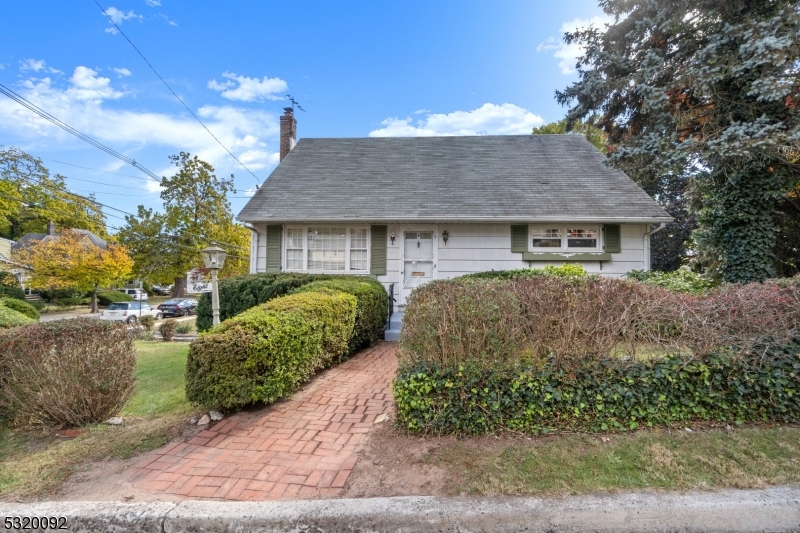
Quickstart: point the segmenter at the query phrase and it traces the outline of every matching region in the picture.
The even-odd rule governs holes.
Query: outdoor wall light
[[[447,244],[449,237],[449,233],[445,230],[446,231],[442,232],[442,238],[445,245]]]
[[[395,238],[395,233],[392,231],[390,235],[391,244],[394,244]]]

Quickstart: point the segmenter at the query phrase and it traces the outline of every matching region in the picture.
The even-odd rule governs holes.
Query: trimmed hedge
[[[98,293],[97,296],[98,304],[103,306],[107,306],[112,303],[121,302],[131,302],[135,299],[130,295],[122,292],[116,291],[108,291],[106,292]]]
[[[34,320],[23,314],[5,305],[5,299],[0,300],[0,329],[12,328],[14,327],[27,325],[33,323]]]
[[[350,341],[355,325],[357,305],[356,297],[342,292],[330,293],[314,293],[295,294],[275,299],[227,320],[211,331],[203,334],[191,344],[187,360],[186,393],[189,400],[204,407],[234,410],[256,402],[273,402],[294,392],[319,369],[335,364],[348,354]]]
[[[294,289],[313,281],[333,278],[329,275],[314,275],[298,273],[282,273],[263,273],[238,276],[224,279],[219,281],[220,315],[220,322],[224,321],[254,307],[267,302],[276,297],[285,295]],[[202,332],[211,329],[213,322],[210,293],[205,293],[199,298],[197,312],[196,326],[198,331]]]
[[[596,432],[633,429],[702,420],[740,424],[751,420],[800,424],[800,343],[798,339],[782,347],[771,346],[739,356],[716,352],[698,360],[671,356],[645,363],[635,363],[612,359],[588,360],[578,369],[560,369],[554,364],[491,368],[466,363],[457,367],[444,367],[425,361],[402,365],[393,384],[398,423],[414,432],[481,434],[506,429],[536,434],[556,430],[575,430]]]
[[[359,350],[370,346],[382,338],[388,318],[388,294],[381,283],[373,279],[362,277],[355,278],[342,276],[334,279],[315,281],[307,284],[293,291],[294,294],[308,292],[339,291],[354,295],[357,299],[357,309],[354,330],[349,342],[349,350],[351,354]]]
[[[7,298],[0,297],[0,303],[7,308],[14,310],[34,320],[38,320],[40,317],[38,310],[31,304],[23,300],[19,300],[12,298],[5,297]]]
[[[544,276],[554,276],[564,278],[584,278],[589,275],[582,266],[573,264],[565,263],[561,266],[548,265],[540,269],[523,269],[479,272],[460,276],[460,279],[512,280],[533,278]]]
[[[672,291],[695,295],[703,295],[708,293],[715,288],[718,284],[711,280],[705,278],[701,275],[692,271],[687,267],[682,267],[677,270],[669,272],[634,270],[627,273],[625,277],[644,283],[657,286]]]

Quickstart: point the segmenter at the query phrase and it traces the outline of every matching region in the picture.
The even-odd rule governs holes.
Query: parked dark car
[[[198,301],[194,299],[173,299],[165,302],[157,307],[162,312],[164,317],[171,316],[185,316],[195,314],[197,309]]]

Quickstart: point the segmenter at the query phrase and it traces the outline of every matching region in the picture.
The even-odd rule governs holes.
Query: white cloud
[[[123,96],[123,93],[115,90],[111,87],[109,78],[97,76],[97,72],[90,68],[82,66],[75,67],[73,75],[70,79],[71,86],[67,91],[68,94],[78,100],[89,101],[101,101],[107,99],[117,99]]]
[[[578,43],[566,44],[561,38],[549,37],[548,39],[537,46],[537,51],[548,50],[553,50],[553,56],[560,61],[558,65],[563,75],[570,75],[576,72],[575,68],[578,58],[584,54],[584,48]],[[592,26],[601,30],[604,29],[605,25],[613,23],[613,18],[607,15],[594,16],[590,19],[576,18],[562,24],[560,31],[561,35],[568,32],[573,32],[580,28],[584,28]]]
[[[432,110],[423,108],[421,109],[419,109],[413,112],[413,114],[422,114],[431,113]]]
[[[126,13],[110,5],[105,11],[108,17],[117,25],[121,25],[125,20],[134,19],[142,20],[143,16],[136,14],[132,9]],[[117,29],[113,25],[105,29],[105,32],[113,34],[117,34]]]
[[[220,91],[222,96],[227,99],[248,102],[270,100],[280,100],[284,97],[277,93],[283,93],[288,90],[288,86],[286,82],[279,78],[268,78],[265,76],[261,79],[242,76],[229,72],[225,72],[221,75],[228,80],[218,83],[216,79],[210,80],[207,85],[209,89]]]
[[[145,3],[150,7],[157,7],[161,6],[161,0],[145,0]]]
[[[176,22],[169,19],[168,16],[162,13],[157,13],[159,14],[154,15],[159,18],[163,18],[169,25],[173,26],[177,26]]]
[[[113,72],[117,73],[120,78],[125,77],[127,77],[131,75],[131,71],[129,69],[125,68],[110,68]]]
[[[388,118],[380,123],[385,127],[369,132],[370,137],[450,136],[463,135],[501,135],[524,134],[530,133],[533,127],[540,125],[544,122],[542,118],[521,107],[507,103],[499,105],[487,103],[479,108],[471,111],[457,111],[447,114],[429,114],[423,119],[417,120],[416,125],[411,118]]]
[[[20,82],[17,91],[23,97],[85,134],[119,151],[130,155],[144,149],[157,148],[159,152],[172,153],[185,150],[218,167],[222,166],[238,176],[245,173],[199,124],[187,114],[168,114],[125,108],[127,97],[132,94],[117,90],[109,79],[98,75],[92,68],[81,66],[75,68],[72,78],[57,83],[49,78],[31,79]],[[261,110],[230,106],[205,106],[196,111],[214,135],[253,171],[276,165],[279,156],[268,149],[278,147],[279,121],[277,115]],[[82,146],[82,142],[9,99],[1,99],[0,104],[0,138],[13,135],[22,142],[27,140],[47,143],[52,148]],[[169,175],[175,172],[172,167],[160,169],[152,168],[159,175]],[[147,183],[148,190],[158,191],[158,184]],[[112,99],[115,103],[112,107],[106,105]]]
[[[26,59],[21,61],[20,62],[20,71],[24,72],[29,71],[40,72],[40,71],[52,73],[63,73],[59,70],[51,67],[47,67],[45,60]]]

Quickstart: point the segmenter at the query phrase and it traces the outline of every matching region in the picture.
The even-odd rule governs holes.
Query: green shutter
[[[281,269],[282,232],[282,226],[278,225],[267,225],[267,249],[266,272],[279,272]]]
[[[607,253],[621,253],[621,230],[620,225],[616,224],[610,225],[606,224],[604,227],[604,251]]]
[[[371,266],[370,275],[386,275],[387,271],[387,226],[383,225],[374,225],[370,227],[371,241]]]
[[[511,252],[523,253],[528,251],[528,225],[511,225]]]

